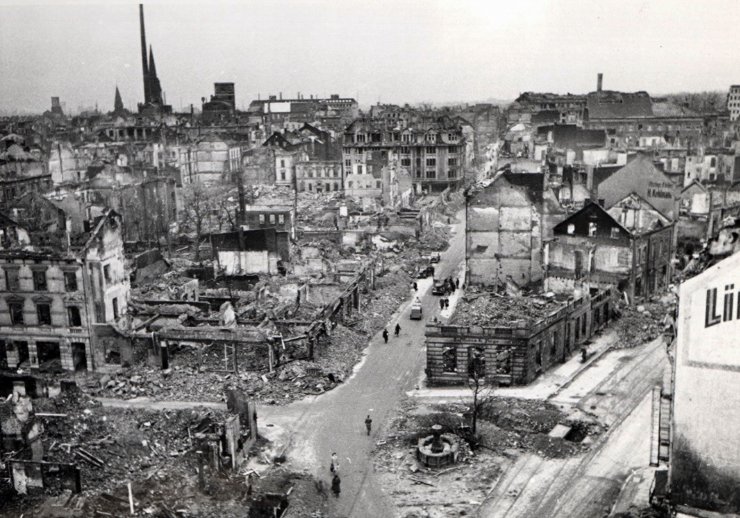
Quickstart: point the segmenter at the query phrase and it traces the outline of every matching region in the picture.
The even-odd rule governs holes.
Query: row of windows
[[[20,291],[20,281],[18,269],[13,268],[5,269],[5,278],[7,291]],[[48,291],[47,273],[46,270],[35,270],[32,271],[34,291]],[[65,291],[73,292],[78,290],[78,286],[76,272],[64,272],[64,278]],[[105,280],[109,280],[110,269],[106,264],[108,275]]]
[[[701,129],[701,123],[695,123],[693,124],[675,124],[677,125],[669,124],[665,125],[661,124],[655,125],[648,125],[644,126],[641,124],[633,125],[635,124],[620,125],[616,128],[619,132],[640,130],[653,131],[668,131],[684,129]]]
[[[390,142],[396,142],[400,141],[406,143],[418,142],[422,140],[429,143],[437,143],[437,133],[427,133],[421,140],[420,135],[414,135],[410,133],[405,133],[400,135],[397,133],[390,133]],[[354,134],[353,143],[364,143],[368,142],[379,143],[383,141],[382,133],[372,133],[369,136],[363,133]],[[456,133],[449,132],[451,133],[447,133],[447,139],[450,141],[454,141],[460,138]]]
[[[423,149],[426,154],[436,154],[445,150],[446,149],[449,154],[456,154],[461,151],[459,146],[427,146],[423,148]],[[406,146],[402,146],[398,149],[399,153],[403,155],[412,153],[412,148]],[[360,147],[352,148],[355,155],[362,155],[366,149]],[[349,153],[349,150],[345,149],[345,155]],[[418,148],[420,154],[421,152],[421,148]]]
[[[371,183],[369,182],[368,182],[363,185],[362,183],[358,182],[357,187],[358,189],[369,188],[373,188]],[[382,184],[380,180],[376,180],[375,183],[375,188],[377,189],[381,189],[382,185]],[[352,181],[348,181],[347,184],[347,188],[349,189],[353,189],[354,187],[354,182]]]
[[[277,214],[277,219],[275,214],[268,214],[270,215],[263,214],[259,214],[259,224],[265,224],[267,219],[269,219],[269,223],[272,224],[278,223],[279,224],[285,224],[285,218],[284,214]]]
[[[340,190],[339,182],[325,182],[322,186],[322,182],[317,182],[315,189],[317,192],[321,190],[324,192],[336,191]],[[299,184],[299,191],[302,192],[307,190],[313,193],[314,189],[314,182],[305,182],[305,184],[302,180]],[[350,184],[353,182],[349,182]]]
[[[339,173],[338,169],[332,168],[327,171],[324,167],[319,172],[314,169],[303,170],[304,177],[309,178],[339,177]],[[348,167],[351,166],[351,159],[346,159],[345,163]]]
[[[12,325],[25,325],[23,306],[23,302],[9,302],[8,304],[11,322]],[[37,325],[52,325],[51,314],[51,307],[49,303],[36,303]],[[76,306],[69,306],[67,309],[68,325],[71,327],[81,327],[82,325],[80,308]],[[114,312],[117,319],[117,300],[114,298]]]

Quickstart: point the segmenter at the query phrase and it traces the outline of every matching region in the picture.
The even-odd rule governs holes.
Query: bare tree
[[[492,394],[494,387],[486,376],[485,353],[482,349],[472,348],[469,356],[468,367],[468,388],[471,390],[473,399],[471,409],[471,428],[472,440],[477,442],[478,422],[482,408],[486,401]]]
[[[203,235],[208,229],[208,223],[209,217],[216,207],[218,202],[215,189],[200,181],[196,181],[184,187],[183,192],[184,211],[183,212],[183,223],[191,229],[195,234],[196,247],[194,261],[200,261],[200,243]]]

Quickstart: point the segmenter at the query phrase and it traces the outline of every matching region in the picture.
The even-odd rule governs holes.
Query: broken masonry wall
[[[10,476],[13,486],[17,493],[24,495],[40,490],[46,490],[54,493],[68,490],[78,494],[81,490],[80,468],[73,464],[12,459],[7,462]]]
[[[131,337],[123,335],[111,325],[101,324],[97,324],[93,326],[95,338],[95,344],[93,352],[93,359],[96,372],[107,373],[112,373],[117,372],[128,366],[133,365],[134,357],[132,341]]]
[[[125,271],[124,245],[122,236],[121,221],[120,216],[111,216],[106,219],[102,232],[96,236],[94,242],[88,247],[85,260],[88,266],[88,279],[85,286],[90,285],[92,302],[95,308],[95,323],[111,322],[127,313],[127,307],[130,296],[130,289],[129,278]]]
[[[592,287],[616,286],[623,280],[629,278],[632,270],[632,247],[630,242],[623,242],[617,243],[610,240],[602,240],[594,238],[573,236],[558,236],[557,240],[550,241],[547,245],[548,261],[545,283],[545,289],[559,293],[570,292],[581,282],[586,282]],[[580,273],[576,273],[576,254],[580,254]]]
[[[468,203],[466,227],[466,233],[468,256],[469,282],[475,285],[493,285],[505,281],[509,275],[516,283],[527,284],[533,280],[538,280],[540,275],[532,271],[532,250],[538,248],[536,241],[539,225],[534,223],[536,210],[525,193],[513,187],[501,177],[492,184],[474,196]]]
[[[278,255],[268,251],[240,251],[218,250],[218,262],[213,264],[215,269],[221,268],[223,274],[227,275],[248,274],[277,274]]]
[[[608,289],[600,292],[593,297],[586,295],[551,313],[530,326],[510,327],[462,326],[427,323],[425,333],[427,356],[426,376],[430,385],[465,385],[468,380],[468,361],[474,349],[481,349],[485,359],[485,374],[487,382],[494,382],[498,385],[526,385],[554,365],[565,361],[598,329],[604,326],[608,320],[601,322],[605,311],[612,307],[616,298],[616,290]],[[599,315],[599,324],[594,324],[595,314]]]

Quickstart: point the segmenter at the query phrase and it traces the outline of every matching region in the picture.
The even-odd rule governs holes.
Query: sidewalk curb
[[[567,388],[588,368],[595,362],[612,349],[615,343],[614,341],[596,353],[584,363],[571,375],[567,381],[560,386],[544,400],[548,401],[551,400],[558,396],[561,392]]]

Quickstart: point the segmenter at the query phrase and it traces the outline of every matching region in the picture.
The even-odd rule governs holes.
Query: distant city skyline
[[[214,81],[235,82],[237,107],[245,108],[251,100],[282,92],[284,97],[337,94],[356,98],[360,104],[481,101],[489,99],[512,100],[525,91],[586,93],[595,89],[597,72],[604,72],[604,88],[658,94],[685,91],[724,90],[740,81],[740,63],[733,54],[740,45],[736,22],[740,17],[740,3],[722,1],[649,3],[635,0],[588,2],[527,0],[507,3],[471,0],[451,1],[260,0],[247,2],[145,2],[147,40],[156,55],[157,70],[167,102],[177,111],[212,95]],[[0,112],[42,112],[49,109],[51,96],[58,96],[70,112],[97,105],[101,111],[112,111],[116,85],[127,109],[143,101],[137,1],[92,2],[12,3],[0,2]]]

